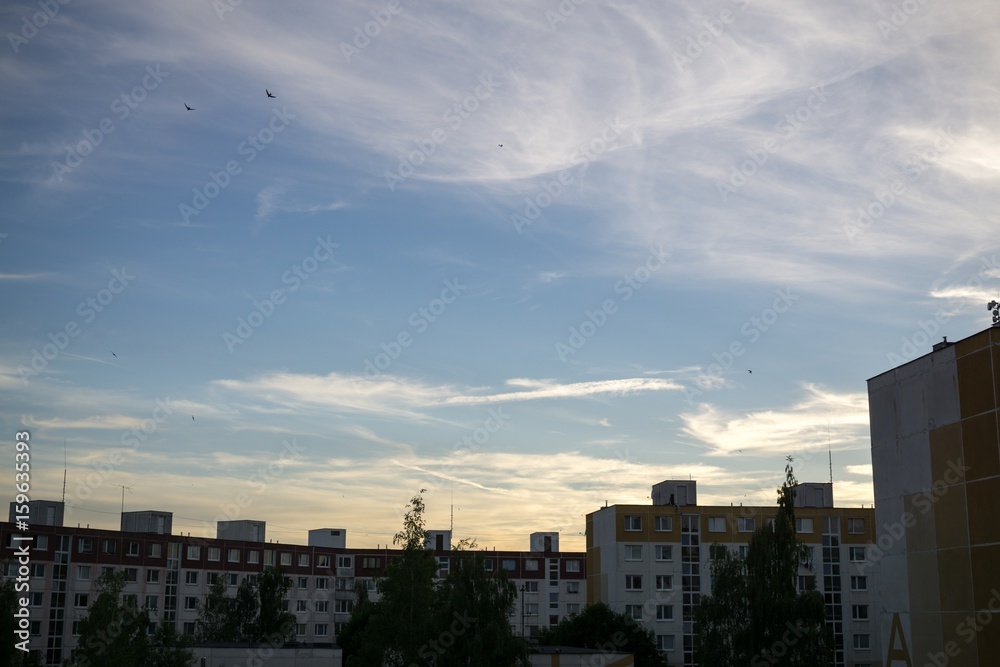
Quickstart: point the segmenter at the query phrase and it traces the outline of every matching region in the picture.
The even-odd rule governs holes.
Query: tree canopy
[[[723,667],[754,664],[762,659],[769,665],[784,667],[812,667],[830,662],[833,656],[832,636],[825,624],[825,609],[823,595],[814,589],[798,593],[796,587],[799,564],[807,558],[808,548],[797,540],[794,503],[796,482],[790,456],[785,467],[786,480],[778,492],[778,512],[772,524],[760,525],[751,536],[745,559],[727,551],[711,562],[712,594],[703,597],[696,611],[696,630],[699,636],[698,663],[704,667]]]
[[[219,574],[211,586],[210,591],[200,609],[196,632],[199,641],[272,642],[291,640],[295,635],[295,616],[282,608],[282,601],[290,586],[280,568],[267,567],[255,578],[245,577],[237,589],[235,597],[227,597],[226,574]]]
[[[580,613],[564,619],[555,626],[542,629],[539,634],[539,643],[548,646],[564,646],[584,648],[611,653],[616,652],[633,654],[636,667],[666,667],[667,661],[657,649],[654,633],[640,625],[630,617],[614,611],[604,602],[588,604]]]

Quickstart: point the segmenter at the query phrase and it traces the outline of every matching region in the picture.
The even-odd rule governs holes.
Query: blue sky
[[[755,0],[700,2],[296,2],[53,3],[5,4],[0,75],[7,99],[0,111],[0,293],[5,314],[0,325],[0,426],[32,432],[34,498],[60,497],[64,452],[68,463],[67,522],[116,528],[125,485],[125,508],[173,510],[175,530],[212,536],[217,517],[267,520],[269,538],[304,543],[309,528],[346,527],[351,547],[385,544],[397,530],[408,497],[425,488],[430,528],[447,527],[454,497],[456,537],[475,536],[483,546],[524,549],[533,530],[560,530],[564,548],[582,548],[585,513],[610,503],[647,503],[651,484],[670,478],[696,478],[702,503],[772,503],[787,454],[802,480],[827,480],[830,449],[838,504],[872,502],[866,379],[929,351],[932,341],[962,338],[990,325],[985,303],[1000,294],[998,229],[1000,16],[992,1],[795,3]]]

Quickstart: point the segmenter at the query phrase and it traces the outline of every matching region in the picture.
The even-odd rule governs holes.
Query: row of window
[[[564,561],[565,563],[566,572],[581,572],[581,561],[577,559],[568,559]],[[501,559],[500,562],[502,570],[513,572],[517,569],[517,559]],[[538,571],[540,567],[540,563],[539,559],[528,559],[524,560],[524,571]],[[485,569],[492,571],[494,568],[494,559],[487,557],[484,561]]]
[[[643,561],[643,545],[625,545],[625,561]],[[672,561],[672,545],[659,545],[654,545],[654,559],[657,561]]]
[[[657,604],[655,611],[655,617],[656,621],[674,621],[674,609],[673,605],[669,605]],[[625,604],[625,615],[630,618],[637,621],[643,621],[644,605],[636,604]]]
[[[642,515],[624,515],[624,531],[635,532],[642,531]],[[654,520],[654,531],[661,532],[673,532],[673,516],[656,516]],[[737,531],[743,533],[752,533],[756,528],[756,522],[754,517],[737,517]],[[865,518],[847,518],[848,534],[865,534]],[[708,517],[708,532],[726,532],[726,517]],[[798,533],[814,533],[814,523],[812,518],[796,518],[796,529]],[[768,520],[773,523],[773,518]]]
[[[643,579],[644,575],[638,574],[625,575],[625,590],[632,592],[639,592],[643,590]],[[655,591],[669,591],[673,590],[673,575],[655,575]]]

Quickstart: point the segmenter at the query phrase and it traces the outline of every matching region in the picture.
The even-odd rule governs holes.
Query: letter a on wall
[[[893,615],[890,633],[888,653],[886,659],[886,667],[892,667],[898,662],[902,662],[908,667],[913,667],[900,618],[898,613]],[[901,646],[897,647],[897,637]]]

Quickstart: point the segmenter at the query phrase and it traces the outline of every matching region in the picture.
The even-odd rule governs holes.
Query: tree
[[[789,457],[785,468],[786,480],[778,492],[778,512],[772,524],[761,526],[752,534],[745,560],[728,553],[712,562],[713,587],[711,595],[703,597],[696,613],[696,628],[700,639],[697,651],[698,663],[704,667],[725,666],[758,662],[785,667],[812,666],[831,662],[833,657],[833,639],[825,623],[824,597],[814,589],[797,594],[796,581],[799,565],[807,556],[808,548],[796,539],[794,503],[796,481],[792,467],[793,458]]]
[[[95,583],[96,598],[79,624],[80,635],[75,656],[75,664],[81,667],[105,665],[117,665],[123,667],[144,666],[149,662],[150,648],[147,632],[150,620],[148,610],[139,608],[134,596],[122,597],[127,581],[125,571],[102,574]]]
[[[473,542],[465,545],[460,543],[457,556],[453,556],[449,574],[438,589],[438,603],[435,615],[435,625],[441,632],[437,642],[427,647],[422,653],[426,661],[429,656],[435,656],[435,664],[441,667],[463,667],[467,665],[527,665],[527,648],[524,642],[513,634],[508,619],[517,598],[517,591],[502,569],[495,575],[486,570],[484,557],[480,554],[462,551],[463,546],[475,547]]]
[[[196,635],[199,642],[220,641],[236,641],[237,636],[235,626],[233,622],[233,608],[234,600],[226,596],[225,574],[217,574],[215,579],[211,584],[209,592],[199,610],[199,616],[196,623]]]
[[[235,598],[226,596],[226,574],[218,574],[201,608],[197,624],[198,641],[281,642],[293,639],[295,635],[295,616],[282,608],[282,601],[289,588],[289,584],[280,568],[268,567],[253,581],[248,576],[240,583]]]
[[[256,623],[252,624],[253,629],[248,641],[268,641],[274,643],[293,640],[295,636],[295,615],[281,607],[290,585],[282,570],[277,567],[266,567],[257,579],[256,588],[257,611],[250,615],[256,618]]]
[[[630,653],[634,655],[635,667],[666,667],[667,662],[657,649],[653,632],[643,627],[626,615],[614,612],[608,605],[602,602],[597,602],[586,606],[580,613],[564,619],[555,626],[542,629],[539,633],[539,643],[548,646],[565,646],[591,649],[609,653],[614,652]]]
[[[192,638],[186,635],[178,634],[173,623],[159,623],[150,640],[150,659],[147,667],[188,667],[192,664],[194,657],[193,653],[190,649]]]

